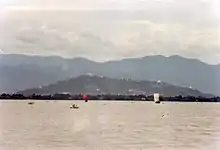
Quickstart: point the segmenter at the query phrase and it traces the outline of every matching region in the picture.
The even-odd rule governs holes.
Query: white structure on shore
[[[156,103],[160,103],[160,97],[159,99],[160,95],[159,93],[154,93],[154,102]]]

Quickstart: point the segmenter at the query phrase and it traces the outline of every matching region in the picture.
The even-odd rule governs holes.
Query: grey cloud
[[[32,8],[38,7],[42,9],[52,8],[57,9],[64,10],[68,9],[73,10],[81,8],[84,10],[94,9],[92,10],[121,10],[132,11],[139,10],[145,13],[144,16],[151,17],[149,18],[155,19],[159,18],[159,20],[168,20],[172,21],[174,19],[181,20],[184,22],[189,20],[193,21],[200,21],[201,19],[205,19],[209,20],[209,19],[214,17],[213,13],[214,5],[217,5],[218,0],[211,0],[207,1],[203,0],[162,0],[158,1],[154,0],[101,0],[89,0],[91,1],[85,0],[47,0],[48,1],[42,0],[19,0],[17,4],[15,2],[14,6],[18,5],[19,6],[26,6]],[[139,18],[143,18],[143,14],[142,16],[140,12],[138,15]],[[108,18],[112,16],[109,14]]]
[[[121,11],[117,10],[111,11],[66,11],[62,10],[58,11],[21,11],[11,12],[1,24],[2,33],[0,39],[0,47],[4,52],[11,53],[35,53],[45,55],[60,55],[66,57],[71,57],[82,56],[99,61],[129,57],[135,57],[153,54],[161,54],[165,55],[180,54],[184,56],[199,58],[210,63],[216,63],[220,61],[219,37],[217,19],[210,17],[209,6],[197,6],[196,4],[189,6],[190,2],[185,0],[184,4],[180,2],[176,2],[172,7],[164,4],[160,4],[156,7],[148,10],[140,11]],[[157,11],[160,7],[161,11]],[[193,14],[190,19],[190,14]],[[167,10],[169,8],[172,10]]]

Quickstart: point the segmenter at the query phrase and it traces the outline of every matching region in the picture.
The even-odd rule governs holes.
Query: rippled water
[[[61,150],[91,150],[95,149],[106,150],[127,150],[131,149],[136,150],[140,149],[145,150],[157,150],[161,149],[174,150],[192,150],[196,149],[201,150],[220,150],[220,103],[170,103],[166,102],[162,104],[155,104],[151,102],[124,102],[90,101],[87,103],[76,101],[75,103],[79,105],[80,109],[69,109],[70,105],[74,101],[35,101],[35,105],[28,105],[28,101],[0,101],[0,130],[1,134],[0,141],[0,150],[38,150]]]

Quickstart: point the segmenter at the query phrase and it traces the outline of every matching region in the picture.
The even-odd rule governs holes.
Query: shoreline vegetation
[[[34,94],[26,96],[27,95],[19,94],[10,94],[4,93],[0,95],[0,100],[25,100],[31,99],[34,100],[83,100],[83,94],[73,94],[75,95],[67,94],[62,94],[58,93],[54,94],[44,94],[46,95],[40,94]],[[154,96],[152,95],[147,96],[145,95],[132,95],[112,94],[105,94],[93,95],[87,94],[88,100],[97,100],[120,101],[154,101]],[[177,102],[220,102],[220,97],[212,97],[206,98],[208,97],[204,97],[198,96],[200,97],[188,96],[174,96],[170,97],[164,96],[160,96],[160,101]]]

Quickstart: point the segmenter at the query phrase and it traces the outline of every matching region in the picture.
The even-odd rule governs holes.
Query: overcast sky
[[[137,57],[158,54],[167,56],[178,54],[186,57],[197,58],[208,63],[216,64],[220,62],[220,8],[220,4],[219,0],[0,0],[0,53],[23,53],[28,54],[59,55],[65,57],[73,57],[82,56],[93,60],[100,61],[130,57]]]

